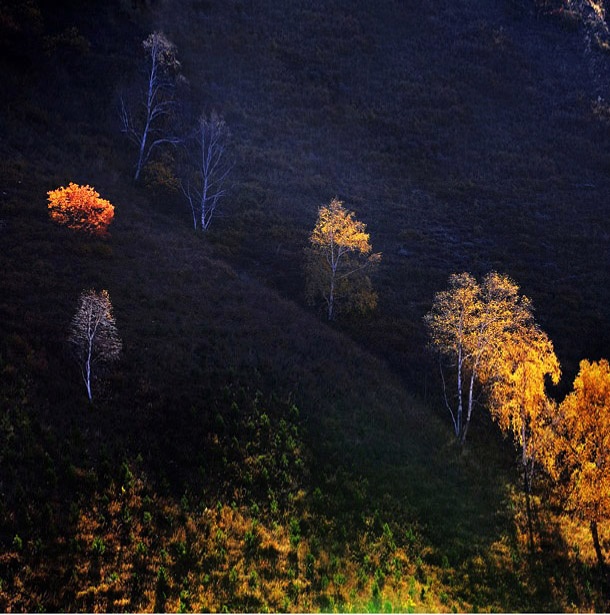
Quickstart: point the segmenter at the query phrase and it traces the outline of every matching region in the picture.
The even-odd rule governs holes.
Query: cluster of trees
[[[322,296],[326,304],[328,320],[334,319],[338,304],[347,309],[367,310],[375,307],[377,296],[371,285],[368,273],[382,259],[380,254],[373,254],[366,226],[355,218],[355,214],[345,209],[341,201],[333,199],[328,206],[321,206],[316,224],[310,238],[311,247],[307,249],[308,294],[312,302],[316,296]],[[69,340],[73,347],[89,397],[92,401],[92,382],[99,377],[105,367],[119,358],[122,346],[112,311],[112,305],[107,291],[87,290],[80,294],[79,307],[72,321]],[[53,219],[75,230],[95,234],[105,234],[115,208],[107,201],[102,200],[94,189],[88,186],[82,187],[71,183],[68,189],[62,188],[48,193],[50,214]]]
[[[207,230],[218,210],[220,200],[227,195],[227,179],[232,168],[227,151],[230,132],[223,118],[215,112],[208,115],[201,113],[191,131],[180,130],[182,109],[176,97],[177,86],[181,79],[176,47],[162,32],[153,32],[142,43],[146,59],[145,82],[129,95],[123,93],[120,97],[121,130],[137,148],[134,180],[139,180],[143,169],[157,151],[168,144],[178,149],[174,159],[178,185],[190,208],[195,229]],[[376,307],[377,295],[372,289],[369,274],[381,258],[381,254],[373,254],[365,225],[336,198],[319,209],[317,222],[311,236],[306,265],[308,298],[313,303],[316,297],[322,296],[327,308],[327,316],[330,321],[336,316],[338,303],[345,310],[367,311]]]
[[[230,133],[223,118],[215,112],[209,114],[201,113],[193,123],[195,127],[184,129],[184,108],[180,105],[176,95],[178,83],[185,82],[181,75],[176,46],[161,32],[153,32],[142,43],[146,59],[145,78],[143,84],[133,87],[130,93],[122,93],[120,97],[120,112],[121,130],[135,146],[137,150],[134,179],[138,181],[146,164],[151,161],[156,152],[169,145],[177,149],[174,155],[175,167],[172,172],[191,210],[194,228],[204,231],[208,229],[218,209],[219,202],[227,194],[227,179],[232,167],[227,150]]]
[[[381,260],[381,254],[373,252],[365,225],[336,198],[321,208],[306,251],[307,297],[312,304],[319,296],[325,301],[327,320],[333,320],[339,310],[364,312],[376,308],[377,295],[372,286],[369,274]],[[161,33],[153,33],[142,43],[149,59],[148,81],[139,115],[132,113],[125,100],[121,98],[121,114],[123,130],[138,146],[135,180],[139,179],[142,170],[158,147],[164,144],[184,145],[186,139],[168,136],[166,124],[175,105],[173,84],[169,74],[179,69],[175,47]],[[214,113],[208,118],[203,115],[198,119],[196,131],[190,136],[196,147],[184,151],[180,187],[191,208],[195,229],[208,230],[220,199],[226,194],[225,181],[231,169],[225,154],[228,129],[220,116]],[[93,398],[92,383],[98,380],[104,368],[119,358],[122,346],[116,327],[108,291],[87,290],[81,293],[78,308],[71,325],[69,340],[75,352],[89,400]],[[62,187],[48,192],[48,206],[51,219],[76,231],[104,237],[114,216],[114,206],[91,187],[72,183],[66,188]]]
[[[194,227],[206,232],[218,210],[220,200],[227,195],[227,179],[232,168],[227,152],[230,132],[223,118],[215,112],[208,115],[202,113],[196,120],[194,129],[180,135],[180,108],[176,95],[177,85],[180,81],[180,63],[177,58],[177,47],[160,32],[153,32],[142,42],[147,63],[144,84],[130,95],[122,94],[120,98],[121,131],[133,142],[137,149],[134,179],[139,180],[143,169],[157,151],[165,145],[176,146],[175,169],[178,185],[190,208]],[[365,226],[335,198],[326,206],[321,206],[306,254],[307,296],[311,304],[321,295],[326,306],[328,320],[334,319],[340,306],[343,310],[364,312],[376,307],[377,297],[368,275],[380,261],[382,255],[373,253]]]
[[[606,359],[596,362],[582,361],[572,392],[559,404],[546,393],[548,382],[557,384],[562,372],[551,341],[534,320],[532,302],[519,292],[518,286],[507,276],[491,271],[480,283],[468,273],[450,275],[448,288],[436,294],[432,308],[424,318],[431,344],[441,360],[441,372],[446,405],[451,417],[456,437],[464,444],[477,398],[483,395],[492,416],[504,433],[511,434],[520,451],[531,539],[533,531],[531,525],[530,496],[535,469],[542,469],[550,477],[567,513],[589,524],[599,565],[605,566],[598,531],[599,522],[610,518],[610,367]],[[449,394],[445,372],[449,366],[455,384]]]
[[[92,383],[97,380],[105,367],[119,358],[122,348],[122,343],[117,331],[109,294],[105,289],[100,292],[90,290],[81,292],[77,311],[73,318],[68,339],[72,347],[81,372],[89,400],[92,400]],[[108,200],[102,199],[97,191],[89,185],[82,186],[71,182],[66,186],[48,192],[48,209],[50,218],[58,224],[92,236],[106,236],[110,225],[114,217],[114,207]]]
[[[227,179],[232,167],[226,151],[230,133],[224,119],[214,111],[208,116],[203,113],[197,118],[194,129],[187,132],[179,129],[181,115],[176,93],[181,78],[176,46],[162,32],[153,32],[142,43],[146,61],[144,82],[119,95],[121,129],[137,149],[134,179],[139,180],[145,167],[164,146],[170,145],[178,150],[174,158],[178,185],[190,208],[194,229],[208,230],[218,209],[220,201],[227,193]],[[376,307],[377,295],[372,287],[369,274],[380,261],[382,255],[373,253],[366,227],[336,198],[321,208],[306,253],[307,297],[312,304],[320,296],[325,303],[327,319],[333,320],[339,310],[364,312]],[[71,183],[69,187],[49,192],[49,210],[53,219],[74,229],[97,234],[105,234],[114,214],[114,207],[88,186],[81,187]],[[90,331],[86,325],[92,309],[110,327],[112,321],[108,295],[88,291],[81,296],[81,306],[73,324],[71,340],[87,340],[78,353],[88,394],[91,400],[90,378],[93,363],[112,360],[115,356],[115,344],[110,341],[107,349],[101,329]],[[98,353],[96,361],[90,359],[94,347]]]
[[[149,35],[142,43],[147,61],[145,85],[129,96],[124,94],[120,96],[120,116],[122,132],[138,147],[134,178],[138,182],[145,166],[164,145],[181,146],[178,166],[180,187],[191,208],[195,229],[208,230],[221,198],[226,194],[225,181],[231,169],[225,150],[229,132],[223,119],[215,112],[208,117],[203,113],[197,120],[195,129],[185,135],[174,133],[177,116],[176,86],[180,78],[180,66],[175,45],[167,39],[163,33],[156,32]],[[81,292],[78,308],[71,323],[69,339],[79,366],[89,400],[93,397],[93,384],[103,372],[104,368],[119,358],[122,346],[112,311],[112,306],[108,292],[104,290],[98,292],[93,289]],[[48,212],[53,221],[76,231],[96,236],[105,236],[114,217],[114,206],[89,185],[82,186],[71,182],[67,186],[48,191]]]

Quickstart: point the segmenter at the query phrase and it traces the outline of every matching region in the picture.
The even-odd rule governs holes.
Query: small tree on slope
[[[48,192],[48,207],[49,215],[54,222],[72,229],[93,235],[102,236],[106,235],[114,216],[114,207],[109,201],[102,199],[95,189],[87,185],[82,186],[71,182],[67,187],[62,187]]]
[[[335,198],[328,205],[319,208],[318,219],[310,237],[310,246],[306,251],[307,294],[311,304],[319,294],[324,298],[327,308],[327,317],[329,321],[335,317],[338,305],[354,311],[364,312],[375,308],[377,303],[377,294],[372,288],[368,274],[381,260],[381,253],[373,253],[365,224],[356,219],[354,213],[345,209],[342,202]]]
[[[99,293],[93,290],[81,292],[79,308],[72,320],[69,341],[73,346],[81,371],[82,377],[86,387],[89,400],[92,400],[92,382],[95,370],[119,359],[122,348],[122,343],[117,331],[111,303],[107,290],[103,290]]]
[[[229,131],[223,119],[213,112],[209,118],[202,114],[199,119],[190,143],[187,144],[186,157],[180,184],[182,191],[189,204],[192,213],[194,229],[199,225],[202,231],[206,231],[209,227],[218,207],[220,201],[226,194],[226,180],[232,168],[227,156],[226,147],[229,136]]]
[[[180,139],[170,134],[167,125],[175,107],[174,91],[176,86],[175,75],[180,68],[175,45],[168,40],[163,33],[156,32],[149,35],[142,43],[148,61],[145,87],[136,100],[128,102],[123,94],[120,99],[120,110],[121,130],[139,148],[134,179],[138,181],[143,167],[147,163],[155,149],[164,144],[178,144]]]
[[[519,296],[519,287],[507,276],[492,272],[485,276],[481,285],[470,273],[451,274],[448,289],[437,293],[431,310],[424,318],[430,340],[430,345],[451,370],[455,379],[455,396],[448,395],[445,379],[443,375],[443,387],[446,405],[451,415],[455,434],[461,443],[465,442],[475,402],[475,386],[489,386],[497,374],[503,357],[500,351],[503,345],[515,331],[532,327],[534,323],[531,304],[526,296]],[[444,374],[442,362],[440,373]]]

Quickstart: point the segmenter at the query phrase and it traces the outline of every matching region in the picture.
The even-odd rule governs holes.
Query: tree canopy
[[[71,182],[68,186],[59,188],[48,192],[48,208],[51,219],[57,223],[72,229],[95,235],[105,235],[114,217],[114,207],[108,200],[102,199],[97,191],[89,185],[82,186]]]
[[[561,371],[552,343],[546,334],[535,323],[529,326],[517,328],[505,337],[499,349],[499,356],[489,394],[491,413],[503,432],[512,433],[515,443],[521,450],[527,490],[531,488],[531,476],[534,464],[549,452],[548,445],[548,430],[554,419],[556,406],[546,393],[546,384],[549,379],[556,385],[559,381]]]

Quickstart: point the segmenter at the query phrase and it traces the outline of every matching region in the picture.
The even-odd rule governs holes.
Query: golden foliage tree
[[[493,418],[505,434],[512,434],[514,443],[521,453],[521,467],[523,476],[530,548],[534,543],[534,531],[531,498],[532,484],[535,468],[541,466],[546,467],[552,454],[552,427],[557,415],[557,404],[546,394],[546,385],[549,378],[555,385],[560,381],[560,366],[549,338],[531,319],[514,328],[503,340],[498,349],[498,357],[494,364],[489,391],[489,408]]]
[[[432,348],[440,355],[445,401],[451,416],[456,437],[464,444],[470,423],[475,401],[475,386],[480,385],[487,386],[492,382],[498,362],[501,358],[500,350],[504,342],[511,333],[532,320],[531,302],[526,297],[519,295],[519,287],[507,276],[492,272],[486,275],[481,285],[470,273],[452,274],[449,279],[448,289],[437,293],[431,310],[424,318]],[[443,371],[443,359],[454,373],[455,381],[455,395],[449,398]]]
[[[330,204],[319,208],[317,221],[310,237],[310,246],[307,252],[307,296],[312,303],[320,294],[326,303],[328,320],[332,320],[336,316],[338,302],[343,304],[344,309],[362,312],[376,308],[377,294],[373,289],[368,274],[381,260],[381,253],[373,254],[365,224],[357,220],[354,213],[345,209],[342,202],[335,198],[331,200]]]
[[[93,290],[81,292],[79,307],[72,321],[69,339],[74,348],[77,359],[81,368],[81,374],[87,390],[88,398],[92,400],[92,384],[95,369],[118,359],[122,349],[122,343],[117,331],[114,317],[112,311],[112,306],[108,292],[104,290],[98,293]]]
[[[520,448],[526,491],[530,492],[532,475],[536,462],[543,461],[543,456],[548,453],[548,431],[556,412],[555,403],[546,395],[546,384],[548,379],[557,385],[561,374],[559,362],[555,354],[551,340],[536,324],[532,323],[528,326],[519,328],[506,336],[501,345],[489,396],[491,414],[504,433],[512,433],[516,445]]]
[[[71,182],[67,187],[62,187],[48,192],[48,208],[51,219],[59,224],[94,235],[105,235],[114,217],[114,207],[109,201],[102,199],[97,191],[88,185],[82,186]]]
[[[449,288],[436,294],[432,309],[425,317],[431,346],[437,351],[440,357],[448,359],[456,374],[456,404],[451,403],[447,395],[444,377],[443,384],[446,405],[452,418],[455,435],[463,441],[466,436],[466,428],[464,418],[464,390],[470,383],[468,400],[472,400],[472,391],[476,377],[479,359],[473,352],[477,345],[472,343],[476,332],[476,323],[481,305],[480,288],[474,277],[470,273],[451,274],[449,281]],[[468,408],[471,412],[471,403]],[[441,376],[443,371],[441,366]]]
[[[559,407],[561,420],[558,424],[554,454],[551,460],[555,475],[564,488],[566,511],[574,517],[589,524],[597,559],[602,568],[605,564],[599,534],[599,523],[610,518],[610,366],[607,360],[603,359],[598,362],[581,361],[580,370],[574,381],[573,391],[566,397]]]

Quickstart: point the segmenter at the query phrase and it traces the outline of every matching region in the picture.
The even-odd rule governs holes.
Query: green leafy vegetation
[[[315,611],[400,612],[608,610],[608,587],[595,550],[607,550],[610,526],[596,515],[597,544],[593,544],[587,515],[564,517],[547,476],[538,475],[531,493],[523,493],[514,451],[485,410],[474,413],[465,445],[457,443],[444,406],[437,365],[426,349],[424,318],[451,273],[505,271],[536,307],[536,320],[552,341],[564,375],[551,394],[563,398],[582,361],[609,355],[608,107],[604,99],[604,34],[590,13],[562,12],[560,2],[368,2],[227,2],[156,3],[142,2],[14,2],[0,4],[0,135],[0,589],[1,611]],[[231,132],[232,169],[220,209],[206,233],[195,232],[175,168],[182,153],[168,142],[154,149],[137,182],[132,181],[138,154],[121,133],[121,92],[135,83],[143,62],[142,42],[161,31],[181,62],[175,113],[222,117]],[[307,304],[303,254],[320,207],[335,197],[356,213],[383,259],[374,274],[377,310],[328,322]],[[123,348],[89,403],[67,340],[78,297],[87,288],[107,289]],[[112,225],[105,236],[82,234],[48,220],[47,193],[70,182],[94,187],[115,206]],[[596,33],[596,44],[583,51],[583,30]]]

